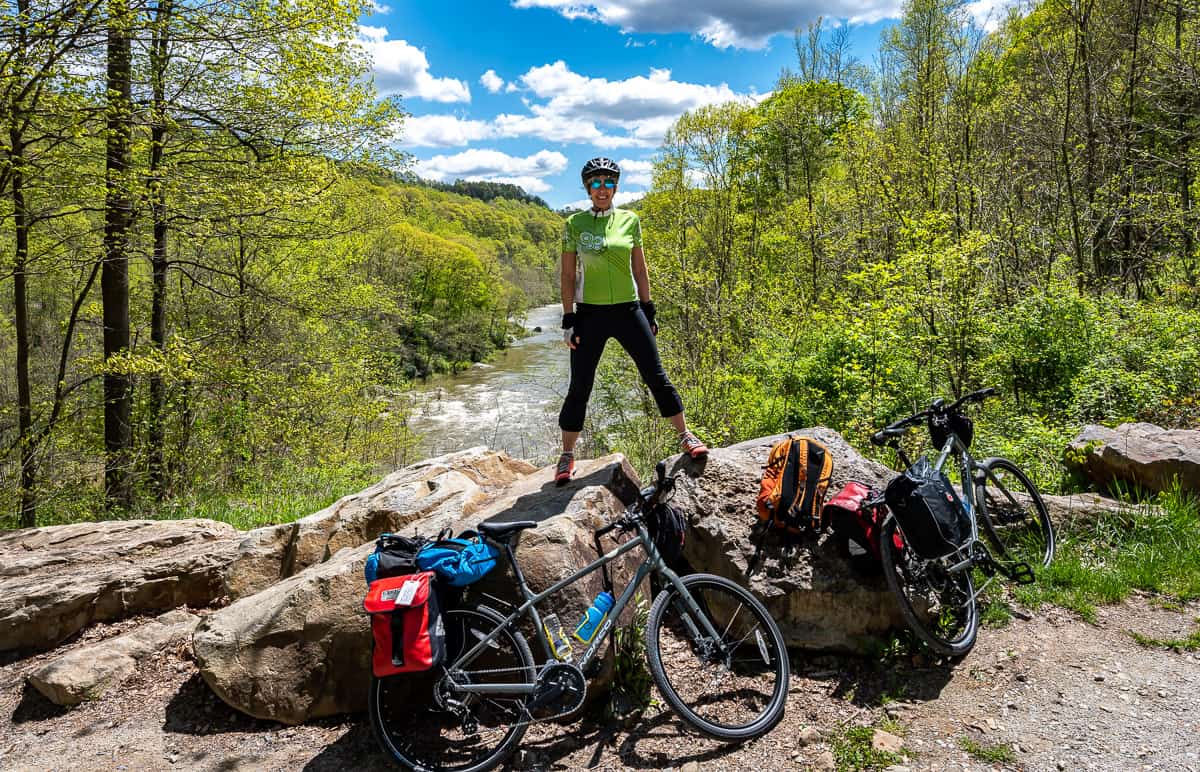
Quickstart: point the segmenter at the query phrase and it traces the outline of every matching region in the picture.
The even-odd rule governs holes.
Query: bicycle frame
[[[503,548],[516,577],[517,584],[525,600],[494,630],[447,667],[447,676],[453,689],[462,693],[515,695],[533,693],[536,687],[534,682],[506,684],[502,683],[481,684],[459,683],[453,679],[453,671],[466,669],[504,630],[513,628],[518,620],[527,615],[531,617],[545,658],[543,662],[558,661],[546,636],[536,606],[548,597],[640,546],[648,555],[639,566],[633,579],[627,584],[594,637],[575,664],[583,671],[592,663],[621,613],[642,581],[653,571],[678,590],[689,611],[684,620],[693,636],[701,634],[693,620],[699,619],[704,628],[703,633],[716,639],[720,637],[708,617],[690,595],[679,576],[666,566],[644,524],[637,521],[637,536],[600,557],[587,566],[539,593],[535,593],[529,588],[515,556],[511,541],[494,542]]]

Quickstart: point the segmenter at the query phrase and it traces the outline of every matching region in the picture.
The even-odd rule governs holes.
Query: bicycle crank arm
[[[1026,562],[1021,562],[1007,566],[1001,566],[1001,571],[1011,580],[1023,585],[1033,584],[1035,580],[1035,575],[1031,566]]]

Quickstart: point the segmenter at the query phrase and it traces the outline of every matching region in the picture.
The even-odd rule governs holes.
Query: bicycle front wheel
[[[381,748],[397,763],[416,772],[484,772],[498,766],[515,750],[528,725],[524,696],[471,694],[454,690],[445,675],[465,652],[502,626],[503,617],[486,607],[450,609],[442,615],[447,637],[445,664],[425,673],[406,674],[372,679],[368,705],[371,724]],[[526,641],[518,631],[503,629],[484,651],[467,666],[453,670],[455,682],[476,684],[531,683],[534,679],[534,661]]]
[[[974,646],[978,629],[978,613],[970,571],[948,572],[938,561],[921,559],[899,537],[895,516],[888,515],[880,531],[880,545],[881,561],[886,582],[898,599],[902,615],[912,631],[934,651],[945,656],[963,656]]]
[[[708,574],[692,574],[681,579],[687,596],[671,585],[658,595],[650,611],[646,631],[647,654],[652,676],[663,698],[680,717],[702,733],[725,741],[740,741],[760,736],[770,730],[783,716],[789,684],[789,662],[782,634],[765,608],[749,591],[728,579]]]
[[[976,486],[982,529],[1003,560],[1023,562],[1034,568],[1050,566],[1055,550],[1055,534],[1046,506],[1035,486],[1013,462],[1003,458],[990,458],[980,462],[979,467],[984,473],[983,481]]]

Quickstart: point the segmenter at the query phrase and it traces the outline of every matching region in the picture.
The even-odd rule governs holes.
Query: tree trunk
[[[151,54],[152,102],[151,110],[152,118],[148,188],[153,224],[151,341],[165,361],[166,346],[167,264],[167,200],[162,168],[166,131],[165,82],[168,59],[168,31],[172,9],[171,0],[161,0],[156,10]],[[161,371],[156,371],[150,377],[150,398],[148,422],[148,468],[151,488],[157,500],[164,500],[166,488],[164,456],[166,389]]]
[[[28,243],[30,220],[24,196],[24,149],[19,131],[16,127],[21,120],[14,110],[13,125],[10,129],[10,187],[12,195],[15,243],[14,258],[14,319],[16,330],[16,367],[18,398],[18,438],[21,466],[19,498],[19,519],[22,527],[36,527],[36,442],[33,434],[31,386],[29,372],[30,345],[27,296]]]
[[[1181,83],[1177,113],[1177,128],[1179,135],[1179,146],[1176,156],[1179,160],[1179,188],[1183,243],[1182,248],[1182,261],[1186,284],[1190,288],[1193,305],[1197,301],[1196,291],[1197,283],[1194,263],[1196,246],[1193,229],[1192,204],[1190,192],[1192,184],[1190,157],[1191,153],[1191,139],[1187,130],[1188,98],[1185,87]],[[1174,40],[1175,56],[1181,74],[1184,61],[1183,42],[1183,32],[1185,13],[1183,0],[1177,0],[1175,10],[1175,35]]]
[[[110,0],[107,39],[107,63],[106,86],[107,100],[104,259],[101,281],[103,306],[105,371],[104,380],[105,414],[105,493],[109,507],[129,509],[132,503],[132,447],[130,377],[114,360],[128,351],[130,339],[129,314],[128,241],[132,218],[130,184],[132,117],[131,86],[131,15],[126,0]]]

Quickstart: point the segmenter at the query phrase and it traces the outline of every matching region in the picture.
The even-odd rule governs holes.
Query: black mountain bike
[[[937,559],[924,559],[911,548],[894,513],[888,513],[880,529],[881,560],[887,584],[898,598],[902,614],[912,631],[936,652],[948,656],[963,656],[974,645],[978,628],[977,598],[998,575],[1024,585],[1034,581],[1034,569],[1049,566],[1055,551],[1055,534],[1045,503],[1028,476],[1012,461],[998,457],[976,460],[969,452],[974,427],[963,411],[964,405],[980,403],[997,392],[991,387],[970,393],[948,405],[940,397],[926,410],[892,423],[872,436],[872,444],[894,448],[904,468],[912,466],[899,441],[909,428],[924,423],[939,454],[933,468],[940,472],[952,456],[958,468],[962,502],[971,526],[969,536],[953,553]],[[987,578],[980,588],[975,589],[973,571]],[[867,502],[867,506],[886,506],[883,497]]]
[[[368,711],[378,741],[393,760],[410,769],[477,772],[494,768],[515,751],[530,722],[569,716],[583,705],[589,675],[599,669],[598,657],[617,619],[644,579],[655,573],[661,588],[650,609],[645,634],[650,675],[666,702],[688,725],[713,738],[737,742],[760,736],[776,725],[784,713],[789,680],[789,662],[782,634],[767,610],[749,591],[729,579],[707,574],[676,575],[662,560],[645,517],[669,498],[675,485],[660,462],[657,483],[642,490],[638,499],[619,519],[593,532],[599,559],[538,594],[529,589],[513,551],[513,542],[522,530],[537,527],[534,521],[484,522],[477,527],[484,538],[499,547],[510,563],[523,603],[503,613],[483,604],[467,604],[445,611],[446,653],[444,664],[427,673],[372,679]],[[560,629],[538,613],[537,604],[594,571],[603,568],[606,588],[611,587],[607,564],[633,550],[641,550],[645,557],[580,655],[575,656]],[[605,555],[599,540],[614,531],[632,536]],[[542,657],[535,659],[523,630],[533,630]]]

